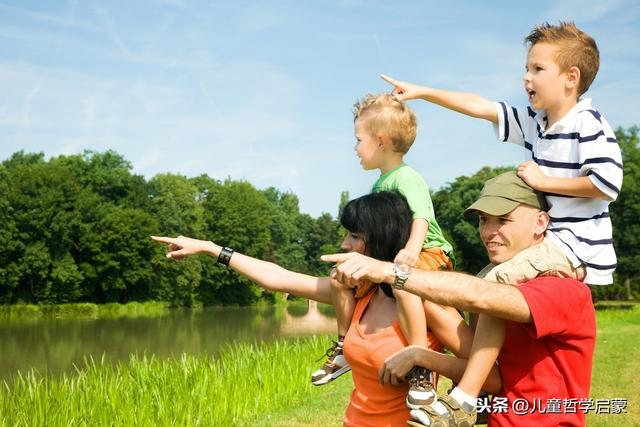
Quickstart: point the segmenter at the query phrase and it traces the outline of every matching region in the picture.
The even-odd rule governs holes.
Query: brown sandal
[[[438,399],[446,408],[449,414],[445,415],[440,415],[431,405],[422,407],[416,410],[424,412],[430,421],[430,427],[471,427],[475,425],[476,419],[476,409],[472,413],[468,413],[458,404],[459,403],[448,395],[444,395]],[[424,427],[424,424],[414,420],[410,420],[406,423],[413,427]]]

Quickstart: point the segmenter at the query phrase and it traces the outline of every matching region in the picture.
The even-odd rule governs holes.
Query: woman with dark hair
[[[409,411],[405,404],[408,387],[407,383],[383,384],[379,381],[379,371],[387,358],[404,348],[407,344],[396,319],[396,306],[389,283],[374,287],[366,296],[357,300],[355,311],[344,345],[344,355],[352,368],[354,388],[344,419],[345,425],[363,425],[388,426],[405,425],[409,418]],[[403,196],[392,192],[378,192],[352,200],[344,208],[340,220],[347,233],[341,246],[344,251],[361,253],[385,261],[392,261],[399,250],[404,247],[410,233],[412,219],[410,210]],[[329,304],[333,303],[331,293],[332,280],[328,277],[315,277],[287,270],[273,263],[259,260],[233,251],[209,241],[197,240],[181,236],[176,238],[152,237],[155,241],[169,244],[168,258],[179,259],[199,253],[207,254],[266,289],[287,293]],[[429,347],[441,352],[442,346],[438,340],[460,358],[468,355],[473,335],[457,312],[429,303],[427,310],[443,310],[438,321],[429,323],[435,334],[428,333]]]
[[[351,234],[365,242],[365,253],[369,256],[381,260],[392,261],[398,252],[405,246],[410,234],[412,221],[411,211],[405,198],[398,193],[385,191],[371,194],[350,201],[344,206],[340,221],[342,226]],[[393,295],[389,285],[385,283],[384,288],[388,289],[389,295]]]

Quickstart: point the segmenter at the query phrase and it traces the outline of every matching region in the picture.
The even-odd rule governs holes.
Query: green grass
[[[317,358],[323,353],[329,342],[327,337],[283,340],[268,344],[229,346],[218,358],[185,356],[177,360],[160,360],[153,358],[131,357],[129,361],[114,366],[104,361],[90,361],[75,374],[56,378],[40,378],[32,373],[18,376],[10,386],[0,387],[0,426],[130,426],[174,425],[187,426],[332,426],[341,424],[352,386],[350,375],[346,375],[329,385],[314,388],[308,381],[309,373],[318,368]],[[591,395],[593,399],[624,398],[628,400],[628,415],[589,415],[588,426],[640,426],[640,413],[637,408],[640,386],[634,381],[638,376],[635,370],[640,359],[640,306],[629,310],[611,310],[598,312],[598,337]],[[443,379],[439,390],[445,390],[449,383]]]
[[[620,309],[632,309],[640,305],[637,301],[631,300],[623,301],[613,300],[611,301],[599,301],[594,304],[596,309],[597,310]]]
[[[112,366],[105,361],[90,361],[74,375],[66,375],[58,379],[41,378],[31,373],[14,378],[12,384],[0,389],[0,426],[51,426],[82,425],[99,426],[162,425],[211,426],[240,425],[261,414],[282,413],[289,408],[306,405],[309,400],[317,396],[308,378],[318,356],[323,353],[327,345],[327,339],[309,338],[302,340],[279,341],[266,345],[245,344],[229,347],[217,358],[184,356],[178,360],[163,360],[131,357],[128,362]]]
[[[595,399],[611,399],[618,398],[627,399],[627,414],[621,415],[591,414],[588,418],[588,426],[640,426],[639,398],[640,392],[639,374],[637,370],[640,366],[640,306],[636,306],[631,309],[609,310],[597,312],[598,333],[592,378],[591,397]]]
[[[147,302],[130,302],[125,304],[113,303],[104,304],[84,303],[52,304],[54,305],[41,304],[37,305],[33,304],[0,305],[0,319],[5,320],[17,320],[43,318],[84,318],[93,319],[97,318],[130,317],[139,317],[163,315],[167,313],[170,305],[166,302],[152,301]]]

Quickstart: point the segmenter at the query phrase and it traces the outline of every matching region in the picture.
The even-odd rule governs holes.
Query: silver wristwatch
[[[411,273],[411,267],[405,264],[398,263],[394,263],[393,267],[393,271],[395,275],[395,280],[391,287],[397,289],[402,290]]]

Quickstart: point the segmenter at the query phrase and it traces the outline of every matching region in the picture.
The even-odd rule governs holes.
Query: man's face
[[[479,232],[491,263],[498,264],[507,261],[522,250],[539,243],[548,223],[548,217],[546,213],[532,207],[524,205],[520,205],[508,214],[497,217],[479,211]]]

